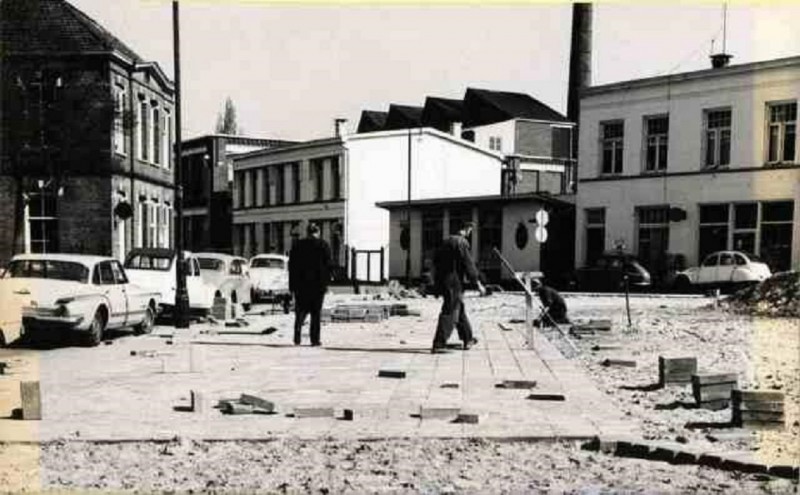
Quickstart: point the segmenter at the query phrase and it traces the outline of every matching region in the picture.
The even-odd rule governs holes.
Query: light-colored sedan
[[[202,278],[209,284],[215,287],[232,303],[240,303],[246,311],[250,309],[252,303],[251,298],[252,287],[248,271],[248,261],[244,258],[218,253],[195,253],[199,265]]]
[[[753,255],[737,251],[720,251],[708,255],[698,267],[692,267],[678,273],[675,279],[676,288],[680,290],[690,290],[694,288],[708,288],[735,289],[763,281],[771,276],[771,272],[768,266]]]
[[[158,248],[135,248],[128,253],[125,263],[125,270],[129,277],[134,283],[151,290],[158,291],[161,295],[161,305],[168,313],[174,307],[176,288],[176,281],[177,253],[174,249]],[[214,297],[221,296],[222,292],[207,282],[202,277],[198,260],[192,253],[184,251],[184,261],[186,268],[186,284],[190,308],[194,313],[207,314],[212,309]]]
[[[290,307],[292,297],[289,288],[288,257],[275,254],[261,254],[250,259],[250,279],[253,289],[253,301],[280,302],[286,311]]]
[[[84,344],[94,346],[101,341],[106,330],[128,327],[133,327],[136,333],[149,333],[153,326],[160,297],[157,292],[144,289],[130,282],[121,264],[116,259],[98,256],[63,254],[30,254],[14,256],[0,282],[0,300],[5,321],[2,329],[4,341],[9,342],[21,334],[32,337],[45,332],[67,331],[79,333]]]

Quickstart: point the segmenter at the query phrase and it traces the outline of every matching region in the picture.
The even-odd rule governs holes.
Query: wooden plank
[[[732,399],[735,401],[784,401],[784,395],[782,392],[768,391],[742,390],[738,390],[732,394]]]
[[[701,402],[697,404],[699,408],[708,410],[712,410],[716,411],[728,408],[730,404],[730,398],[726,399],[711,399]]]
[[[529,400],[555,401],[565,401],[566,399],[563,394],[555,394],[539,393],[534,394],[530,394],[527,398]]]
[[[502,382],[496,385],[496,388],[511,389],[531,389],[537,387],[537,382],[533,380],[503,380]]]
[[[466,424],[479,424],[479,414],[459,413],[454,421],[455,423]]]
[[[693,384],[703,385],[721,383],[736,383],[738,380],[738,375],[735,373],[708,373],[704,374],[694,374],[691,379]]]
[[[334,417],[334,411],[332,407],[295,407],[294,410],[294,417],[299,419],[308,418],[321,418]]]
[[[402,379],[406,378],[406,372],[398,370],[379,370],[378,377],[387,378],[393,378]]]
[[[41,420],[42,418],[41,400],[40,393],[40,385],[38,381],[20,382],[21,408],[21,416],[23,420]]]
[[[192,412],[196,412],[201,413],[204,411],[206,403],[204,395],[200,392],[195,390],[190,390],[190,407]]]
[[[636,361],[631,360],[615,359],[606,359],[601,362],[601,365],[606,366],[613,366],[632,367],[636,367],[637,365]]]
[[[692,385],[692,390],[695,401],[699,403],[711,400],[725,399],[730,401],[731,397],[732,391],[737,389],[737,382],[729,382],[727,383],[720,383],[701,385],[694,383]]]
[[[739,417],[742,422],[753,421],[778,422],[783,423],[785,417],[783,411],[775,411],[771,412],[765,411],[740,411]]]
[[[420,409],[419,415],[421,419],[455,419],[460,413],[460,408],[456,407],[428,407],[422,406]]]
[[[735,403],[740,410],[755,411],[778,412],[784,412],[784,402],[773,401],[767,402],[768,401],[762,402],[751,401],[749,402]]]

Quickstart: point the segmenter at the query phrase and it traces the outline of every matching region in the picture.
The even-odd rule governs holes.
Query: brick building
[[[172,245],[173,163],[173,84],[156,63],[145,61],[116,37],[65,0],[4,0],[0,5],[2,116],[0,159],[0,264],[19,252],[66,252],[122,256],[133,246],[168,246]]]
[[[181,162],[183,183],[183,201],[184,213],[183,230],[186,249],[199,252],[207,251],[232,253],[232,207],[233,155],[292,144],[293,142],[280,140],[217,134],[211,134],[197,137],[183,141]]]

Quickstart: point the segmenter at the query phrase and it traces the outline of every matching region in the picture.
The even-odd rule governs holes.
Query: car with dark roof
[[[624,291],[626,276],[631,290],[639,290],[651,286],[651,276],[649,272],[639,261],[636,256],[630,253],[611,251],[603,254],[591,263],[575,271],[573,278],[573,284],[574,288],[581,291],[597,292],[606,291]]]

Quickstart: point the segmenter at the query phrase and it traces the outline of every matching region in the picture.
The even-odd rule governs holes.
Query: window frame
[[[701,159],[702,168],[707,169],[724,168],[730,166],[731,157],[733,112],[731,107],[716,107],[703,110],[702,158]],[[710,117],[713,113],[727,113],[727,125],[720,125],[710,126],[711,122]],[[727,131],[727,162],[722,163],[723,137]],[[714,135],[713,154],[711,162],[709,164],[709,135]]]
[[[798,100],[779,100],[777,101],[771,101],[766,103],[765,119],[765,163],[772,165],[786,163],[796,163],[798,160],[798,138],[797,131],[798,115]],[[793,108],[794,116],[794,120],[780,120],[773,122],[772,113],[773,108],[778,108],[785,107]],[[793,129],[794,138],[792,144],[794,155],[788,159],[785,157],[786,151],[786,136],[789,123]],[[772,129],[777,128],[776,159],[772,160]]]
[[[601,121],[599,124],[599,133],[600,175],[619,175],[623,173],[624,167],[624,119],[615,119],[613,120]],[[621,135],[613,137],[606,137],[606,129],[612,126],[616,126],[619,125],[621,130]],[[605,153],[607,144],[611,144],[611,161],[609,171],[606,171]]]
[[[670,121],[668,112],[659,114],[648,115],[643,117],[643,138],[642,169],[643,173],[662,173],[668,171],[669,151],[669,131]],[[662,119],[666,120],[666,129],[664,132],[654,133],[650,133],[650,122],[656,121]],[[655,143],[652,144],[655,150],[654,162],[651,167],[649,161],[649,152],[651,145],[651,138],[655,138]],[[662,155],[663,157],[663,167],[660,166]],[[663,147],[663,154],[661,151]]]

